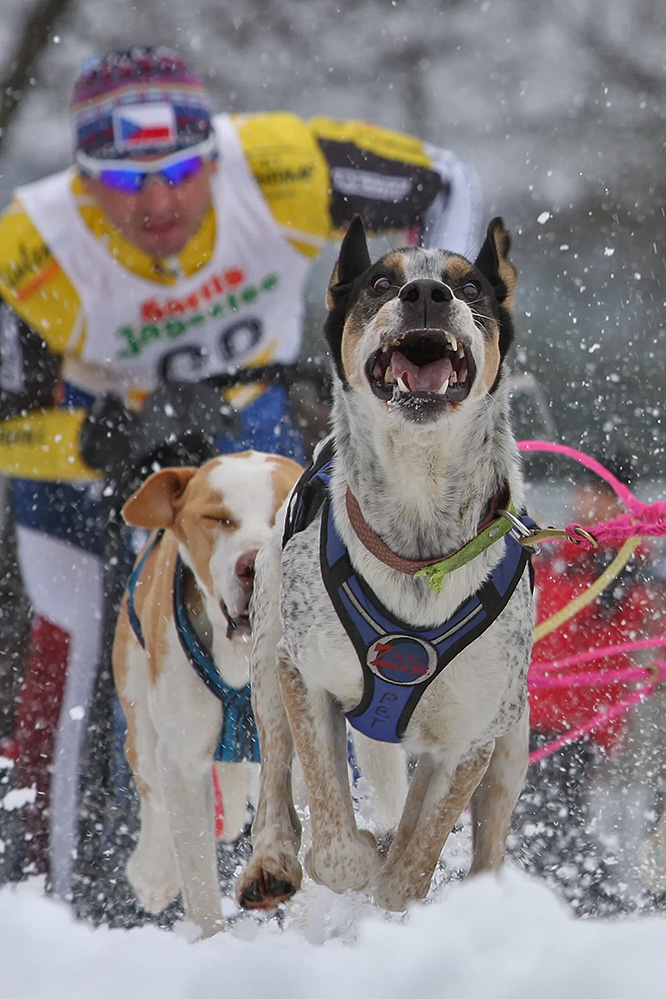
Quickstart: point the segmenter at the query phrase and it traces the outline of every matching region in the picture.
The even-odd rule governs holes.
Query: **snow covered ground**
[[[40,878],[0,889],[0,995],[5,999],[209,999],[244,995],[253,999],[346,999],[353,994],[366,999],[454,999],[614,999],[663,997],[666,989],[666,919],[660,915],[627,917],[607,921],[578,919],[544,884],[509,866],[499,880],[491,875],[439,887],[430,903],[417,905],[405,916],[387,916],[362,899],[335,895],[310,885],[279,927],[277,922],[244,918],[223,935],[194,944],[188,943],[181,926],[172,933],[149,926],[128,930],[91,927],[74,920],[67,905],[45,897]]]

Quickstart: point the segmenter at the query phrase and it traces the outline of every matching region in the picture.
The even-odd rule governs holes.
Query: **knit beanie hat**
[[[137,46],[129,49],[114,51],[95,60],[85,66],[74,86],[70,109],[75,149],[99,159],[122,159],[127,157],[174,152],[204,141],[212,132],[209,96],[202,80],[175,51],[164,47]]]

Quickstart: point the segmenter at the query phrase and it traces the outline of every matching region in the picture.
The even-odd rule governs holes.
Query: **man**
[[[371,232],[406,231],[408,239],[469,253],[475,241],[477,197],[474,176],[452,155],[405,135],[362,123],[317,118],[307,123],[287,113],[211,117],[209,97],[201,80],[176,52],[163,48],[138,47],[108,54],[88,66],[76,81],[71,106],[76,166],[18,190],[0,225],[0,473],[10,476],[22,579],[34,610],[33,647],[27,666],[14,738],[20,786],[36,786],[36,802],[27,811],[27,859],[44,871],[49,844],[51,885],[59,894],[68,891],[76,839],[77,767],[100,649],[104,537],[99,525],[100,478],[81,455],[79,434],[94,401],[111,392],[135,412],[156,387],[168,381],[199,381],[221,373],[276,362],[292,364],[299,356],[303,291],[310,264],[326,240],[337,237],[358,210]],[[227,446],[297,453],[298,441],[288,420],[283,389],[274,386],[247,390],[233,401],[241,410],[242,430]],[[46,763],[55,760],[50,782]]]

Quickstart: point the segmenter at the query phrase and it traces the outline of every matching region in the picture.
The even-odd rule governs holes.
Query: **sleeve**
[[[41,335],[15,313],[5,301],[0,298],[0,475],[40,480],[86,481],[99,477],[99,473],[86,464],[80,453],[80,435],[86,412],[82,409],[62,408],[59,404],[61,357],[50,349]]]
[[[41,335],[16,314],[4,300],[0,299],[0,419],[4,420],[30,410],[52,406],[60,375],[61,357],[50,351]]]
[[[453,153],[433,147],[427,147],[432,157],[433,165],[441,177],[443,189],[449,192],[446,197],[442,191],[433,200],[425,212],[422,239],[424,246],[445,248],[474,260],[480,248],[481,189],[478,176],[473,168],[456,157]]]
[[[379,234],[393,230],[407,231],[409,241],[444,248],[470,256],[478,251],[480,194],[477,174],[451,152],[434,147],[408,135],[359,121],[342,122],[327,118],[315,118],[310,123],[328,166],[330,178],[330,212],[333,229],[345,229],[354,214],[361,214],[369,232]]]

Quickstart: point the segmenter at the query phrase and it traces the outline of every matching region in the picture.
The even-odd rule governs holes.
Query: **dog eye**
[[[378,294],[383,294],[391,289],[392,285],[388,277],[381,275],[372,280],[371,289]]]
[[[479,283],[475,281],[469,281],[459,288],[456,293],[458,296],[468,302],[474,301],[480,297],[481,293],[481,287]]]
[[[234,525],[233,521],[229,517],[221,516],[210,515],[206,515],[205,519],[210,521],[221,525],[225,527],[233,527]]]

